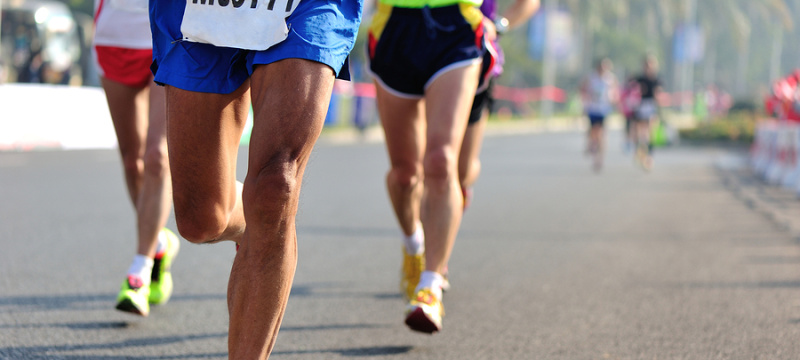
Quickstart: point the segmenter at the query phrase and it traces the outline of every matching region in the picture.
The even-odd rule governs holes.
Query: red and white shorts
[[[96,45],[95,50],[99,67],[100,75],[110,80],[132,87],[142,88],[149,85],[153,77],[150,68],[152,61],[152,49],[133,49],[118,47]]]

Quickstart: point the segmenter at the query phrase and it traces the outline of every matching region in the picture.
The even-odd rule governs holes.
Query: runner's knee
[[[423,163],[426,181],[431,181],[435,182],[448,181],[457,177],[457,168],[456,164],[457,158],[456,154],[450,147],[439,147],[428,151],[425,156]]]
[[[465,180],[469,180],[470,182],[474,182],[478,177],[480,173],[481,169],[481,162],[479,158],[475,157],[470,161],[470,165],[467,173],[459,180],[464,184]]]
[[[159,147],[154,146],[147,149],[144,156],[144,170],[146,174],[161,178],[166,177],[169,173],[169,168],[168,157],[166,151],[166,147],[159,146]]]
[[[175,215],[177,227],[180,235],[190,242],[198,244],[213,242],[220,239],[227,226],[229,213],[221,204],[214,206],[208,206],[204,207],[192,205],[180,204],[179,201],[175,201]]]
[[[405,189],[414,187],[419,183],[421,176],[421,170],[417,164],[406,164],[408,165],[395,166],[390,170],[387,176],[387,181],[390,183]]]
[[[288,209],[287,205],[297,197],[300,184],[300,159],[290,151],[281,151],[271,156],[269,160],[259,168],[251,168],[244,183],[243,200],[245,207],[245,216],[253,217],[262,224],[266,221],[282,221],[282,214]]]
[[[129,151],[125,152],[122,152],[122,161],[123,169],[125,173],[131,175],[136,174],[140,174],[142,170],[143,166],[143,162],[138,153]]]

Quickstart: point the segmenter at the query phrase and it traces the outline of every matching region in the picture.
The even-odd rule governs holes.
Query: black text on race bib
[[[218,4],[223,7],[227,6],[232,3],[234,8],[238,8],[242,6],[246,0],[217,0]],[[192,0],[192,4],[198,4],[205,5],[214,5],[214,0]],[[286,5],[285,11],[288,12],[292,10],[293,0],[289,0]],[[267,6],[267,10],[273,10],[276,0],[270,0]],[[256,8],[257,6],[258,0],[251,0],[250,4],[250,8]]]

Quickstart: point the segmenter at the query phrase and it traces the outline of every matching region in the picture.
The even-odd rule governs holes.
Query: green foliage
[[[504,52],[505,58],[504,74],[498,79],[498,83],[505,86],[522,87],[526,87],[537,86],[542,83],[541,79],[542,71],[542,62],[530,58],[528,50],[527,29],[523,28],[517,29],[500,39],[500,44]]]
[[[608,57],[614,64],[614,72],[619,75],[624,74],[630,75],[637,73],[641,70],[643,55],[651,50],[646,39],[642,34],[633,32],[622,32],[606,28],[596,32],[594,39],[594,47],[595,59],[598,58]]]
[[[655,52],[662,64],[662,77],[666,82],[666,91],[675,90],[671,47],[675,28],[686,21],[690,13],[686,5],[694,2],[696,8],[693,17],[706,33],[706,57],[695,66],[695,82],[699,84],[714,82],[735,95],[753,97],[768,86],[774,73],[785,74],[798,65],[797,60],[800,56],[800,47],[790,45],[800,43],[800,32],[794,30],[793,19],[800,18],[800,0],[772,0],[766,1],[732,0],[558,0],[559,5],[573,15],[573,27],[581,57],[575,66],[558,66],[557,86],[570,90],[575,89],[595,58],[607,56],[615,63],[615,73],[622,76],[640,72],[642,55],[646,52]],[[505,75],[498,80],[501,85],[520,87],[541,87],[542,63],[528,57],[527,26],[520,26],[500,40],[506,55]],[[57,0],[68,4],[73,11],[92,16],[94,0]],[[354,64],[365,64],[365,28],[362,28],[353,56]],[[518,0],[498,0],[501,13]],[[781,51],[776,50],[775,34],[783,34]],[[542,0],[543,5],[552,4],[550,0]],[[364,17],[364,25],[369,24],[370,18]],[[367,77],[357,71],[361,81]]]
[[[726,117],[701,123],[697,127],[690,129],[685,129],[680,131],[681,139],[691,142],[737,143],[751,143],[753,140],[756,122],[751,112],[745,111],[732,113]]]

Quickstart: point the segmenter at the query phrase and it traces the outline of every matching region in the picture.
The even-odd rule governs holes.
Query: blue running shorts
[[[354,45],[361,18],[362,0],[338,0],[334,1],[302,0],[287,20],[290,30],[287,39],[263,51],[244,50],[182,40],[181,23],[187,0],[150,0],[150,15],[153,38],[153,62],[151,68],[157,82],[190,91],[227,94],[236,90],[251,76],[256,65],[267,64],[290,58],[306,59],[326,64],[334,70],[338,78],[349,79],[347,58]]]
[[[421,98],[432,81],[449,70],[481,61],[485,50],[482,23],[483,15],[477,7],[465,3],[441,7],[409,8],[396,7],[379,2],[377,10],[369,29],[368,47],[370,62],[370,72],[380,84],[394,95],[407,98]]]
[[[606,116],[605,114],[593,113],[588,113],[587,116],[589,120],[590,124],[590,126],[598,126],[603,127]]]

